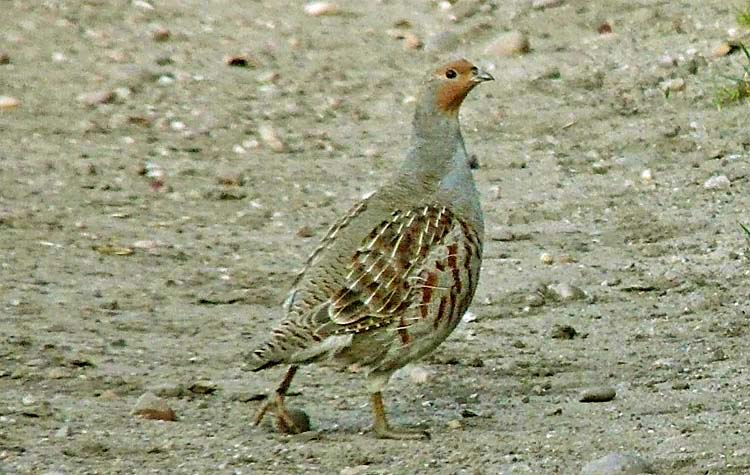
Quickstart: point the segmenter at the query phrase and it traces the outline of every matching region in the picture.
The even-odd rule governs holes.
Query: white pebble
[[[650,183],[654,180],[654,176],[652,170],[650,169],[646,169],[641,172],[641,178],[642,182],[646,183]]]
[[[708,179],[704,184],[704,188],[709,189],[725,189],[731,187],[731,182],[726,175],[717,175]]]
[[[527,53],[530,49],[530,44],[528,38],[521,31],[512,31],[499,36],[488,45],[485,49],[485,54],[501,57],[509,57]]]
[[[686,86],[684,79],[680,78],[676,78],[672,79],[666,80],[660,83],[660,87],[662,91],[667,92],[674,92],[681,91],[685,90]]]
[[[532,0],[531,3],[532,8],[537,9],[542,9],[555,7],[561,5],[563,2],[563,0]]]
[[[133,3],[134,6],[141,9],[146,11],[150,11],[154,10],[154,6],[147,2],[142,0],[134,0]]]
[[[419,366],[415,366],[410,370],[409,376],[412,382],[416,384],[424,384],[431,379],[433,375],[431,371],[423,367]]]
[[[20,100],[14,97],[6,96],[0,96],[0,110],[7,110],[14,109],[20,106],[21,103]]]
[[[304,8],[305,13],[311,16],[319,16],[330,15],[334,14],[338,12],[338,8],[335,4],[322,1],[317,2],[312,2],[305,5]]]
[[[284,143],[282,142],[274,128],[269,124],[262,124],[258,130],[260,137],[266,144],[270,149],[277,153],[284,152],[286,148]]]

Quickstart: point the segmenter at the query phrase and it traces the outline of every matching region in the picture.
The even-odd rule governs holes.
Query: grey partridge
[[[331,359],[344,364],[356,364],[366,370],[376,435],[385,438],[424,438],[427,433],[393,429],[388,424],[381,393],[394,371],[434,350],[455,328],[468,308],[475,292],[480,272],[484,224],[479,198],[459,125],[459,108],[469,92],[481,82],[493,80],[492,76],[463,58],[447,63],[429,73],[416,104],[410,148],[402,165],[391,180],[376,192],[358,203],[329,230],[294,282],[285,304],[286,316],[271,333],[269,338],[248,356],[250,369],[256,371],[282,364],[290,365],[283,382],[255,417],[256,426],[268,410],[274,411],[281,429],[290,432],[298,431],[284,404],[284,397],[299,365]]]

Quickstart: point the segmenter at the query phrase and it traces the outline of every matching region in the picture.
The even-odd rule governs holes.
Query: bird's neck
[[[436,185],[449,174],[454,173],[459,169],[469,170],[469,165],[465,150],[457,113],[444,113],[422,110],[418,107],[414,117],[410,151],[402,167],[402,172],[410,176]]]

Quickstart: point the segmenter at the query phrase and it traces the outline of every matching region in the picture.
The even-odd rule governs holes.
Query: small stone
[[[55,430],[54,437],[57,438],[64,439],[69,437],[71,433],[70,426],[66,424],[66,425],[61,426],[56,432]]]
[[[524,54],[530,52],[530,44],[526,35],[519,31],[512,31],[499,36],[488,45],[485,49],[485,54],[501,57],[510,57]]]
[[[15,97],[5,96],[0,96],[0,110],[11,110],[16,108],[21,105],[21,101]]]
[[[583,467],[580,475],[631,475],[650,474],[654,473],[650,464],[638,455],[625,453],[612,453],[598,459],[590,462]]]
[[[690,386],[688,382],[684,381],[676,381],[671,386],[673,390],[686,390],[690,388]]]
[[[94,106],[98,105],[112,102],[115,98],[115,94],[111,91],[105,90],[100,91],[96,91],[82,94],[78,96],[78,100],[86,105],[90,106]]]
[[[717,175],[712,177],[705,181],[704,186],[705,189],[713,190],[714,189],[726,189],[731,187],[731,182],[727,176],[723,175]]]
[[[419,366],[415,366],[410,370],[409,376],[412,382],[416,384],[424,384],[431,380],[433,375],[431,371],[423,367]]]
[[[734,48],[727,42],[723,42],[715,47],[711,52],[711,56],[716,58],[725,56],[731,53]]]
[[[258,132],[263,142],[273,151],[277,153],[285,152],[286,147],[279,137],[275,129],[269,124],[264,124],[259,127]]]
[[[410,32],[405,32],[403,35],[403,45],[404,49],[412,50],[414,49],[418,49],[422,48],[423,44],[419,37],[415,34]]]
[[[531,7],[534,9],[542,9],[551,8],[559,6],[563,4],[563,0],[531,0]]]
[[[339,8],[334,4],[329,2],[321,1],[308,3],[304,7],[305,14],[316,17],[318,16],[333,15],[339,13]]]
[[[315,234],[313,230],[310,226],[304,225],[298,229],[296,234],[298,237],[305,238],[309,238],[314,236]]]
[[[653,173],[651,169],[646,169],[641,172],[641,181],[646,184],[647,184],[651,183],[654,179],[654,177]]]
[[[551,265],[554,263],[554,259],[552,255],[548,253],[545,252],[540,255],[540,262],[543,264],[547,265]]]
[[[660,89],[665,92],[677,92],[685,90],[686,86],[684,79],[680,78],[676,78],[663,81],[659,84]]]
[[[0,51],[0,65],[5,65],[10,63],[10,57],[8,53],[3,51]]]
[[[552,329],[551,334],[551,338],[555,339],[559,339],[568,340],[573,339],[578,333],[573,327],[569,325],[565,325],[555,324]]]
[[[170,30],[163,26],[159,25],[156,25],[151,32],[151,36],[154,41],[160,42],[164,42],[168,40],[171,36]]]
[[[359,465],[351,467],[345,467],[339,471],[339,475],[362,475],[367,473],[370,468],[370,465]]]
[[[603,175],[608,173],[610,169],[610,167],[608,163],[603,161],[599,161],[595,163],[593,163],[591,169],[592,169],[592,173],[600,175]]]
[[[580,393],[579,401],[584,403],[597,402],[607,402],[612,400],[616,397],[616,392],[614,388],[610,387],[594,387],[585,389]]]
[[[154,6],[148,2],[144,0],[133,0],[132,5],[144,11],[152,11],[154,10]]]
[[[475,15],[480,12],[484,0],[461,0],[460,2],[454,3],[448,11],[450,21],[459,22]]]
[[[72,373],[69,369],[61,367],[55,367],[48,370],[47,375],[48,379],[61,379],[68,378],[72,377]]]
[[[461,420],[455,419],[451,420],[446,424],[449,429],[456,430],[463,428],[463,424]]]
[[[283,420],[276,418],[276,427],[279,432],[287,434],[298,434],[310,431],[311,429],[310,419],[306,412],[300,409],[292,408],[288,408],[287,411],[290,418],[294,426],[290,427],[285,424]]]
[[[131,414],[139,416],[145,419],[169,421],[175,421],[176,417],[175,413],[164,399],[158,397],[151,392],[146,392],[138,398]]]
[[[236,67],[248,67],[253,65],[248,56],[244,55],[228,55],[224,57],[224,63],[229,66]]]
[[[678,63],[676,59],[669,55],[664,55],[660,57],[659,57],[657,63],[658,61],[659,67],[660,66],[667,69],[675,67]]]
[[[195,394],[205,395],[214,393],[218,388],[216,384],[212,381],[204,380],[197,381],[188,387],[189,391]]]
[[[611,24],[608,22],[602,22],[597,28],[597,32],[602,35],[611,34],[613,31]]]
[[[545,297],[538,292],[534,292],[526,296],[524,300],[526,305],[530,307],[542,307],[545,303]]]
[[[581,300],[586,299],[587,295],[583,290],[573,285],[565,283],[555,283],[547,286],[544,290],[544,295],[555,301],[566,302]]]

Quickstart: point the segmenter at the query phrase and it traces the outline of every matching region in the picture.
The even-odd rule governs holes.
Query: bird
[[[259,425],[268,411],[275,413],[278,429],[290,433],[301,431],[284,404],[285,396],[300,365],[332,360],[344,366],[355,365],[365,370],[373,418],[373,431],[377,437],[389,439],[429,439],[428,431],[391,427],[387,417],[382,394],[392,374],[398,369],[430,353],[451,334],[469,307],[478,284],[482,257],[484,224],[479,195],[460,128],[459,109],[467,95],[480,83],[495,80],[490,73],[461,57],[429,70],[415,104],[410,146],[400,168],[374,193],[358,202],[329,229],[294,280],[284,304],[285,315],[263,342],[247,355],[249,370],[258,371],[282,364],[289,366],[282,382],[255,415],[254,424]]]

